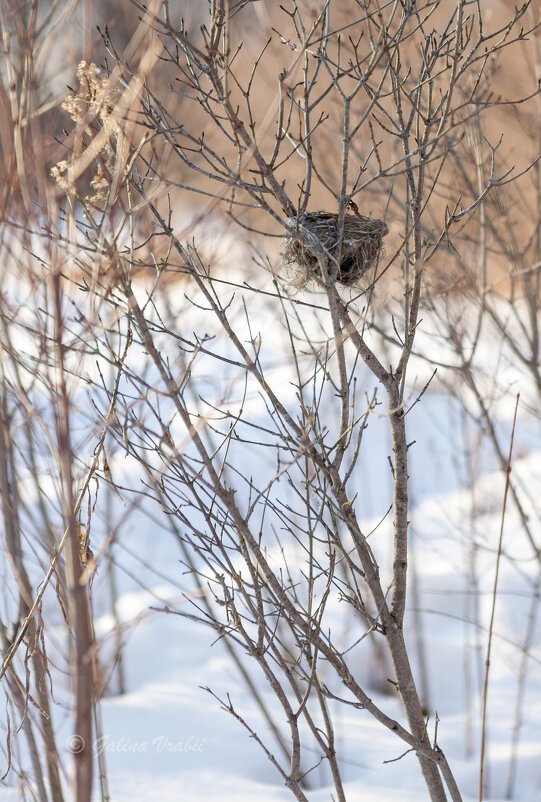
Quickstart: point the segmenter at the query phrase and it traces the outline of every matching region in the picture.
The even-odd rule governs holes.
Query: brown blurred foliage
[[[82,57],[113,70],[109,86],[119,97],[116,115],[130,126],[125,146],[136,150],[149,120],[141,117],[139,104],[145,96],[139,78],[167,111],[172,126],[183,125],[217,155],[232,164],[238,156],[238,144],[225,126],[213,124],[199,97],[195,96],[175,65],[173,42],[155,33],[137,5],[124,0],[112,10],[107,3],[14,6],[5,0],[1,4],[4,48],[0,87],[0,214],[22,230],[34,218],[55,219],[64,201],[62,188],[51,179],[50,170],[75,150],[87,150],[89,142],[76,143],[79,133],[61,107],[70,86],[77,93],[76,70]],[[305,121],[300,110],[306,66],[294,22],[295,7],[306,26],[317,18],[325,4],[307,0],[282,5],[256,1],[230,3],[228,92],[264,158],[271,160],[276,143],[279,108],[286,108],[289,119],[287,157],[277,160],[273,172],[296,204],[305,190],[306,158],[313,162],[309,210],[337,211],[342,173],[344,106],[339,93],[330,90],[328,76],[320,75],[321,96],[313,110],[313,124],[317,131],[306,154],[301,144]],[[484,189],[492,168],[496,177],[517,175],[541,153],[540,96],[536,93],[540,55],[537,31],[520,40],[520,29],[534,29],[538,22],[534,3],[508,37],[513,45],[497,48],[479,63],[479,86],[475,87],[482,117],[464,107],[465,124],[454,122],[446,139],[447,153],[426,166],[426,182],[436,182],[423,212],[423,231],[427,248],[437,240],[449,214],[469,207]],[[533,270],[540,259],[541,175],[538,163],[518,182],[494,186],[474,215],[465,215],[453,232],[453,242],[433,256],[429,276],[438,291],[465,282],[478,291],[492,286],[505,293],[518,290],[511,277]],[[219,216],[255,232],[276,237],[266,243],[274,260],[278,260],[283,227],[252,204],[243,210],[230,204],[243,194],[228,181],[217,184],[200,170],[210,168],[194,139],[191,170],[168,141],[153,136],[140,150],[161,181],[154,194],[163,214],[169,214],[179,236],[192,235],[199,224]],[[389,254],[399,251],[404,232],[405,183],[400,168],[373,182],[380,166],[400,159],[400,139],[390,135],[380,112],[374,111],[350,141],[350,175],[359,174],[359,186],[368,185],[354,196],[362,214],[385,219],[390,231],[385,247]],[[367,56],[367,26],[364,7],[388,14],[390,6],[331,0],[327,24],[329,62]],[[209,10],[204,4],[187,1],[153,8],[170,30],[180,27],[201,47],[206,37],[200,26],[209,24]],[[479,34],[480,19],[485,36],[506,26],[514,13],[512,0],[467,5],[472,37]],[[413,17],[400,48],[402,72],[409,76],[403,88],[414,85],[423,42]],[[424,28],[441,29],[455,9],[455,0],[441,0],[423,6]],[[77,171],[77,191],[87,194],[98,169],[89,156]],[[357,93],[348,110],[352,125],[367,111],[369,95]],[[258,174],[249,152],[238,164],[239,178],[249,180]],[[474,71],[456,91],[474,91]],[[433,92],[443,91],[448,74],[435,78]],[[143,208],[137,217],[142,230],[150,233]],[[122,190],[114,202],[127,214]],[[396,113],[389,97],[387,108],[390,118]],[[162,245],[154,255],[163,256],[168,246]],[[314,61],[320,42],[312,43]],[[142,63],[152,50],[151,65]],[[277,219],[283,214],[274,202]]]

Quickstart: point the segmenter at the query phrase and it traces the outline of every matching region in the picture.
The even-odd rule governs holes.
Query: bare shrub
[[[305,800],[317,766],[338,800],[346,800],[335,722],[341,709],[370,715],[415,753],[431,800],[461,799],[461,793],[436,735],[429,734],[407,644],[408,541],[410,512],[406,417],[428,388],[408,378],[423,304],[437,305],[425,277],[445,264],[490,196],[516,179],[494,142],[466,205],[454,194],[452,153],[467,146],[469,132],[511,101],[493,96],[491,84],[499,55],[529,41],[528,3],[489,28],[477,3],[356,2],[298,3],[282,8],[213,0],[206,24],[194,34],[171,19],[168,6],[132,4],[142,18],[131,48],[121,53],[107,32],[108,73],[85,61],[66,106],[74,123],[62,142],[64,151],[41,171],[40,215],[45,221],[43,253],[12,262],[20,287],[34,289],[36,301],[30,318],[2,295],[5,338],[18,327],[31,335],[32,347],[6,350],[12,363],[3,373],[7,431],[19,398],[27,399],[23,421],[28,427],[44,396],[43,429],[52,421],[56,438],[50,448],[57,491],[52,539],[39,547],[51,562],[37,595],[28,584],[21,628],[4,638],[8,651],[1,674],[24,669],[21,654],[50,580],[58,578],[58,603],[65,617],[73,690],[75,730],[87,744],[76,757],[75,789],[78,802],[90,800],[93,764],[89,747],[99,719],[98,674],[90,604],[91,576],[111,541],[95,548],[92,517],[106,487],[138,504],[152,500],[164,510],[195,588],[189,609],[165,609],[211,627],[234,658],[252,694],[258,692],[247,665],[253,665],[268,684],[274,703],[257,700],[279,752],[230,699],[219,700],[260,744],[294,797]],[[381,538],[367,530],[357,501],[367,426],[377,419],[390,439],[389,488],[376,512]],[[248,231],[259,270],[218,271],[206,262],[195,224],[219,214]],[[261,235],[286,241],[286,258],[300,265],[299,285],[309,278],[314,294],[292,293],[278,256],[267,256]],[[125,453],[144,481],[119,488],[106,454]],[[376,651],[381,682],[394,694],[390,714],[383,696],[375,701],[362,665]],[[243,62],[241,22],[264,34],[257,58]],[[83,381],[89,390],[91,413],[81,415],[82,436],[76,444],[72,422]],[[393,299],[377,311],[372,289],[388,282]],[[46,517],[41,463],[32,468],[37,495]],[[30,243],[31,228],[14,215],[9,222]],[[368,457],[369,467],[388,460],[385,444]],[[181,235],[180,205],[196,209]],[[511,102],[518,105],[536,93],[535,86]],[[29,687],[18,702],[19,717],[32,692]],[[41,782],[41,799],[58,797]],[[34,189],[25,183],[26,205],[33,203]],[[167,94],[157,76],[167,76],[172,91]],[[336,634],[341,619],[349,621],[345,634]]]

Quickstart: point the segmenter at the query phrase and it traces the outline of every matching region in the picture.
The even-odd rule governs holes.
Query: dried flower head
[[[93,162],[93,175],[90,181],[92,191],[83,198],[88,206],[95,208],[108,199],[113,174],[115,166],[116,150],[115,146],[120,136],[120,127],[113,113],[115,97],[107,74],[93,63],[81,61],[77,69],[78,89],[70,93],[62,103],[62,109],[68,113],[82,135],[82,151],[86,149],[96,136],[96,120],[99,124],[99,131],[106,134]],[[79,154],[74,153],[69,160],[61,160],[51,170],[51,175],[63,190],[72,189],[68,177],[70,166]]]
[[[110,116],[113,107],[111,91],[107,74],[93,63],[89,64],[85,61],[81,61],[77,68],[77,77],[79,85],[78,91],[67,96],[62,105],[63,110],[67,112],[75,123],[79,125],[85,125],[89,117],[97,117],[104,121]]]

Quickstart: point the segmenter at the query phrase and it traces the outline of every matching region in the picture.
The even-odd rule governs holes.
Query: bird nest
[[[287,238],[284,253],[284,260],[289,264],[296,264],[299,268],[294,284],[300,288],[312,279],[324,280],[321,267],[321,260],[325,260],[327,271],[332,275],[336,265],[335,260],[340,251],[340,262],[334,279],[346,285],[351,285],[361,278],[365,272],[376,263],[381,250],[383,237],[389,232],[386,223],[378,219],[361,216],[360,214],[346,215],[344,219],[343,234],[340,249],[337,222],[338,215],[324,212],[306,212],[287,220],[293,230]]]

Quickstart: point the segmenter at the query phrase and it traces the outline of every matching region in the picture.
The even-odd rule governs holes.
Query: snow
[[[111,691],[101,700],[102,734],[92,747],[105,759],[111,801],[118,802],[219,800],[223,802],[274,802],[293,798],[273,766],[250,734],[217,702],[229,700],[270,749],[279,755],[273,736],[216,633],[181,615],[198,603],[177,539],[169,530],[161,510],[126,506],[111,494],[110,504],[115,540],[112,551],[118,585],[117,604],[126,692],[116,695],[114,621],[107,594],[107,565],[99,562],[92,593],[100,663],[111,679]],[[438,742],[448,758],[466,802],[477,799],[482,683],[505,477],[489,444],[483,440],[475,453],[473,476],[464,458],[468,424],[461,420],[462,406],[436,383],[413,409],[408,418],[408,438],[416,441],[410,450],[412,555],[417,587],[409,596],[408,629],[415,674],[420,676],[419,644],[426,654],[430,708],[429,732],[433,733],[438,713]],[[502,559],[488,696],[487,802],[498,802],[505,798],[523,646],[530,615],[536,615],[539,574],[513,505],[509,503],[504,527]],[[347,799],[365,802],[422,802],[429,799],[414,754],[365,712],[346,707],[336,714],[336,739]],[[385,417],[371,416],[358,465],[357,505],[365,531],[375,530],[370,542],[385,571],[391,556],[390,520],[381,520],[393,493],[387,457],[390,449]],[[538,620],[532,624],[513,800],[541,802],[541,632]],[[539,483],[541,476],[541,440],[538,419],[523,406],[519,416],[513,472],[539,543]],[[208,399],[237,412],[242,402],[244,414],[256,422],[264,419],[264,409],[257,388],[250,386],[245,396],[225,362],[223,376],[216,376],[215,363],[199,362],[198,377]],[[287,337],[279,330],[264,358],[271,381],[291,408],[296,403],[291,363],[280,357]],[[494,418],[504,443],[509,441],[515,387],[527,392],[527,378],[514,367],[498,378],[508,389],[494,409]],[[371,650],[364,646],[357,650],[359,675],[371,688],[371,695],[390,716],[403,720],[397,698],[377,687]],[[268,463],[243,444],[230,444],[237,460],[249,459],[260,486],[275,473],[274,455],[270,449]],[[308,775],[306,795],[311,802],[333,799],[326,772],[316,768]],[[120,452],[109,461],[117,484],[138,484],[139,473]],[[327,613],[345,643],[356,641],[337,598],[330,600]],[[70,772],[71,715],[63,706],[55,715],[66,745],[61,758],[66,774]],[[426,381],[426,366],[419,360],[412,366],[412,399]],[[271,710],[276,706],[269,688],[248,661],[247,668]],[[20,798],[9,777],[0,787],[1,802]],[[251,314],[263,331],[270,323],[268,308],[259,315],[252,303]],[[207,318],[194,306],[190,322],[194,330]],[[227,356],[229,344],[221,334],[212,346]],[[51,642],[59,663],[63,663],[59,621],[58,641]],[[302,561],[302,546],[289,544],[290,554]],[[237,304],[235,321],[242,328],[242,308]],[[173,434],[185,445],[180,424]],[[470,582],[471,561],[475,562],[475,581]],[[281,560],[278,547],[268,557]],[[102,799],[97,782],[93,799]],[[58,698],[67,705],[65,688]]]

